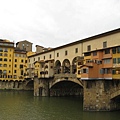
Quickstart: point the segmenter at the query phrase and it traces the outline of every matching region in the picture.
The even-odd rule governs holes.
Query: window
[[[45,60],[45,55],[44,58]]]
[[[8,52],[8,49],[6,48],[5,47],[4,52]]]
[[[14,74],[15,73],[18,71],[14,70]]]
[[[9,59],[9,62],[11,62],[11,59]]]
[[[30,58],[29,61],[30,63]]]
[[[116,58],[113,58],[113,64],[116,64]]]
[[[10,73],[11,73],[10,69],[9,72]]]
[[[116,74],[116,70],[114,68],[112,71],[112,74]]]
[[[34,60],[35,62],[35,57]]]
[[[27,63],[27,60],[25,60],[25,63]]]
[[[103,42],[103,48],[106,48],[107,46],[107,41]]]
[[[2,70],[0,70],[0,74],[2,74]]]
[[[40,61],[40,57],[38,57],[38,61]]]
[[[4,49],[0,48],[0,52],[3,52],[3,50]]]
[[[93,56],[97,56],[97,51],[94,51],[93,54]]]
[[[4,56],[7,57],[8,55],[9,54],[5,53]]]
[[[20,65],[20,68],[23,68],[23,65]]]
[[[68,53],[66,49],[65,54],[66,56]]]
[[[100,74],[104,74],[104,69],[100,69]]]
[[[112,53],[115,54],[116,54],[116,48],[112,48]]]
[[[110,63],[110,59],[104,59],[104,64],[106,64]]]
[[[7,67],[7,64],[4,64],[4,67]]]
[[[0,56],[2,56],[2,53],[0,53]]]
[[[85,69],[82,69],[82,73],[88,73],[88,69],[87,68],[83,68]]]
[[[105,49],[104,53],[106,54],[110,54],[110,49]]]
[[[14,79],[18,78],[17,77],[17,75],[14,75]]]
[[[19,54],[15,54],[15,57],[19,56],[17,55]]]
[[[4,61],[7,61],[7,58],[4,58]]]
[[[17,67],[17,64],[15,64],[15,67]]]
[[[0,64],[0,67],[2,67],[2,64]]]
[[[118,65],[120,62],[120,58],[117,58]]]
[[[120,47],[117,47],[117,53],[120,53]]]
[[[81,72],[82,71],[78,70],[78,74],[81,74]]]
[[[17,62],[17,59],[15,59],[15,62]]]
[[[23,75],[24,74],[22,69],[21,71],[21,75]]]
[[[59,53],[57,53],[57,57],[59,57]]]
[[[91,49],[91,45],[88,45],[87,47],[87,51],[90,51]]]
[[[8,78],[12,78],[12,75],[8,75]]]
[[[49,58],[51,58],[53,56],[50,54]]]
[[[84,53],[84,56],[90,56],[91,55],[90,51],[89,53]]]
[[[0,61],[2,61],[2,58],[0,58]]]
[[[21,62],[23,63],[24,62],[22,58]]]
[[[78,48],[75,48],[75,53],[78,53]]]
[[[7,70],[3,70],[3,74],[6,74],[7,72]]]

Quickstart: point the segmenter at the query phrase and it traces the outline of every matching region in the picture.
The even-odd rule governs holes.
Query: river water
[[[83,105],[82,98],[78,97],[34,97],[32,91],[0,91],[0,120],[119,120],[120,118],[120,111],[110,112],[83,112],[82,107]]]

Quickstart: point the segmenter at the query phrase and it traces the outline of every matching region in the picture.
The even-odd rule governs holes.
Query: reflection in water
[[[119,111],[113,112],[83,112],[82,109],[82,98],[78,97],[33,97],[33,92],[29,91],[0,91],[0,120],[118,120],[119,116],[120,118]]]

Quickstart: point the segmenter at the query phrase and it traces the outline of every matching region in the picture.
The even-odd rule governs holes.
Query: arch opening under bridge
[[[59,79],[57,80],[53,83],[52,84],[51,86],[50,84],[50,96],[82,96],[83,94],[83,87],[81,82],[76,80],[61,79],[60,81]]]

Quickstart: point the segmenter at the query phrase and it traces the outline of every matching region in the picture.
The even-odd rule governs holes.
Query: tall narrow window
[[[66,49],[65,54],[66,56],[68,53]]]
[[[113,58],[113,64],[116,64],[116,58]]]
[[[116,54],[116,48],[112,48],[112,53],[115,54]]]
[[[105,54],[110,54],[110,49],[105,49],[105,53],[104,51]]]
[[[53,56],[50,54],[49,58],[51,58]]]
[[[106,48],[107,46],[107,41],[103,42],[103,48]]]
[[[91,45],[88,45],[87,47],[87,51],[91,51]]]
[[[40,57],[38,57],[38,61],[40,61]]]
[[[94,51],[93,54],[93,56],[97,56],[97,51]]]
[[[117,47],[117,53],[120,53],[120,47]]]
[[[59,53],[57,53],[57,57],[59,57]]]
[[[75,48],[75,53],[78,53],[78,48]]]

